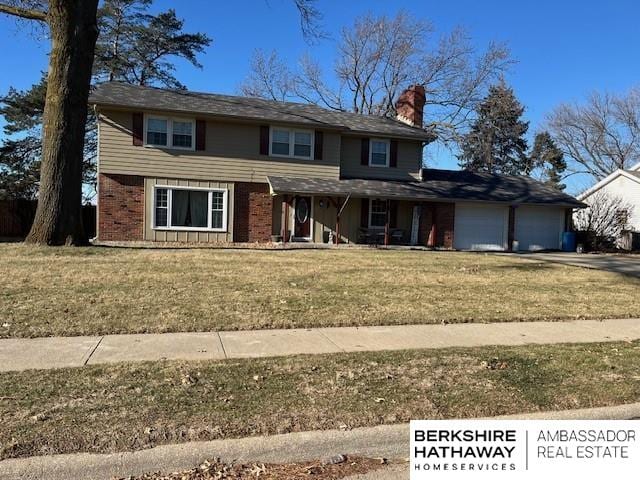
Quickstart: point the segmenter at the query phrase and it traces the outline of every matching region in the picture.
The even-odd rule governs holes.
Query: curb
[[[347,431],[335,430],[303,432],[260,437],[199,442],[160,446],[145,450],[110,454],[70,454],[32,457],[0,461],[0,478],[4,480],[34,480],[44,478],[51,480],[66,480],[72,478],[80,478],[96,480],[108,480],[116,476],[123,477],[158,471],[172,472],[189,469],[207,459],[218,457],[227,462],[263,462],[278,463],[308,461],[344,453],[371,457],[406,458],[409,450],[409,424],[401,424],[360,428]],[[530,413],[493,417],[497,419],[551,419],[622,420],[640,418],[640,403],[619,406],[549,412]],[[385,470],[361,478],[385,478]]]

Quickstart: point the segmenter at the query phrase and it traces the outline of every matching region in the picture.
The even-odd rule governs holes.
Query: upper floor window
[[[299,130],[271,127],[270,150],[270,155],[290,157],[306,159],[312,159],[313,143],[313,131]]]
[[[194,150],[194,120],[173,118],[156,116],[146,116],[145,145],[178,149]]]
[[[377,167],[389,167],[390,149],[390,144],[389,140],[371,139],[370,144],[369,165]]]

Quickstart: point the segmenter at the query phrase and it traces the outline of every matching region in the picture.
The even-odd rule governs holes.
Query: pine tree
[[[541,180],[548,185],[559,190],[564,190],[567,186],[561,183],[562,179],[561,174],[566,170],[567,166],[563,153],[557,145],[549,133],[545,131],[537,134],[535,138],[534,145],[529,156],[529,163],[525,172],[528,176],[537,170],[540,174]]]
[[[525,136],[528,130],[529,124],[521,119],[524,108],[517,100],[512,89],[503,82],[490,88],[487,97],[479,104],[476,110],[477,116],[468,133],[463,136],[461,142],[461,152],[458,157],[460,166],[467,170],[475,171],[516,175],[524,172],[528,164],[527,153],[528,145]]]

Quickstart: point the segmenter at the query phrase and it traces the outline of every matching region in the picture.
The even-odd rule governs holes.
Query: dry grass
[[[640,316],[640,303],[634,300],[640,286],[640,280],[609,273],[566,266],[529,262],[510,257],[464,253],[436,253],[413,251],[349,250],[296,251],[168,250],[89,248],[38,248],[15,244],[0,244],[0,337],[187,331],[358,325],[511,321]]]
[[[320,429],[334,429],[406,422],[411,419],[455,418],[486,416],[532,411],[602,406],[638,401],[640,397],[640,342],[598,344],[502,347],[340,354],[210,362],[163,362],[6,373],[0,374],[0,419],[0,458],[71,452],[104,452],[141,449],[160,444]]]

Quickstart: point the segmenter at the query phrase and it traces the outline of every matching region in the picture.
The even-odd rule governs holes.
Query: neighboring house
[[[443,248],[509,250],[516,246],[522,249],[557,249],[573,208],[583,206],[576,200],[526,177],[492,175],[422,168],[423,147],[435,139],[433,134],[421,128],[425,99],[423,87],[412,87],[402,94],[397,104],[398,120],[331,111],[311,105],[107,83],[98,87],[90,99],[98,114],[98,241],[268,242],[273,240],[319,242],[417,244]]]
[[[601,193],[607,196],[620,198],[625,203],[632,207],[632,211],[627,220],[627,227],[633,231],[640,232],[640,163],[627,170],[618,169],[614,172],[578,196],[578,199],[588,204]]]

